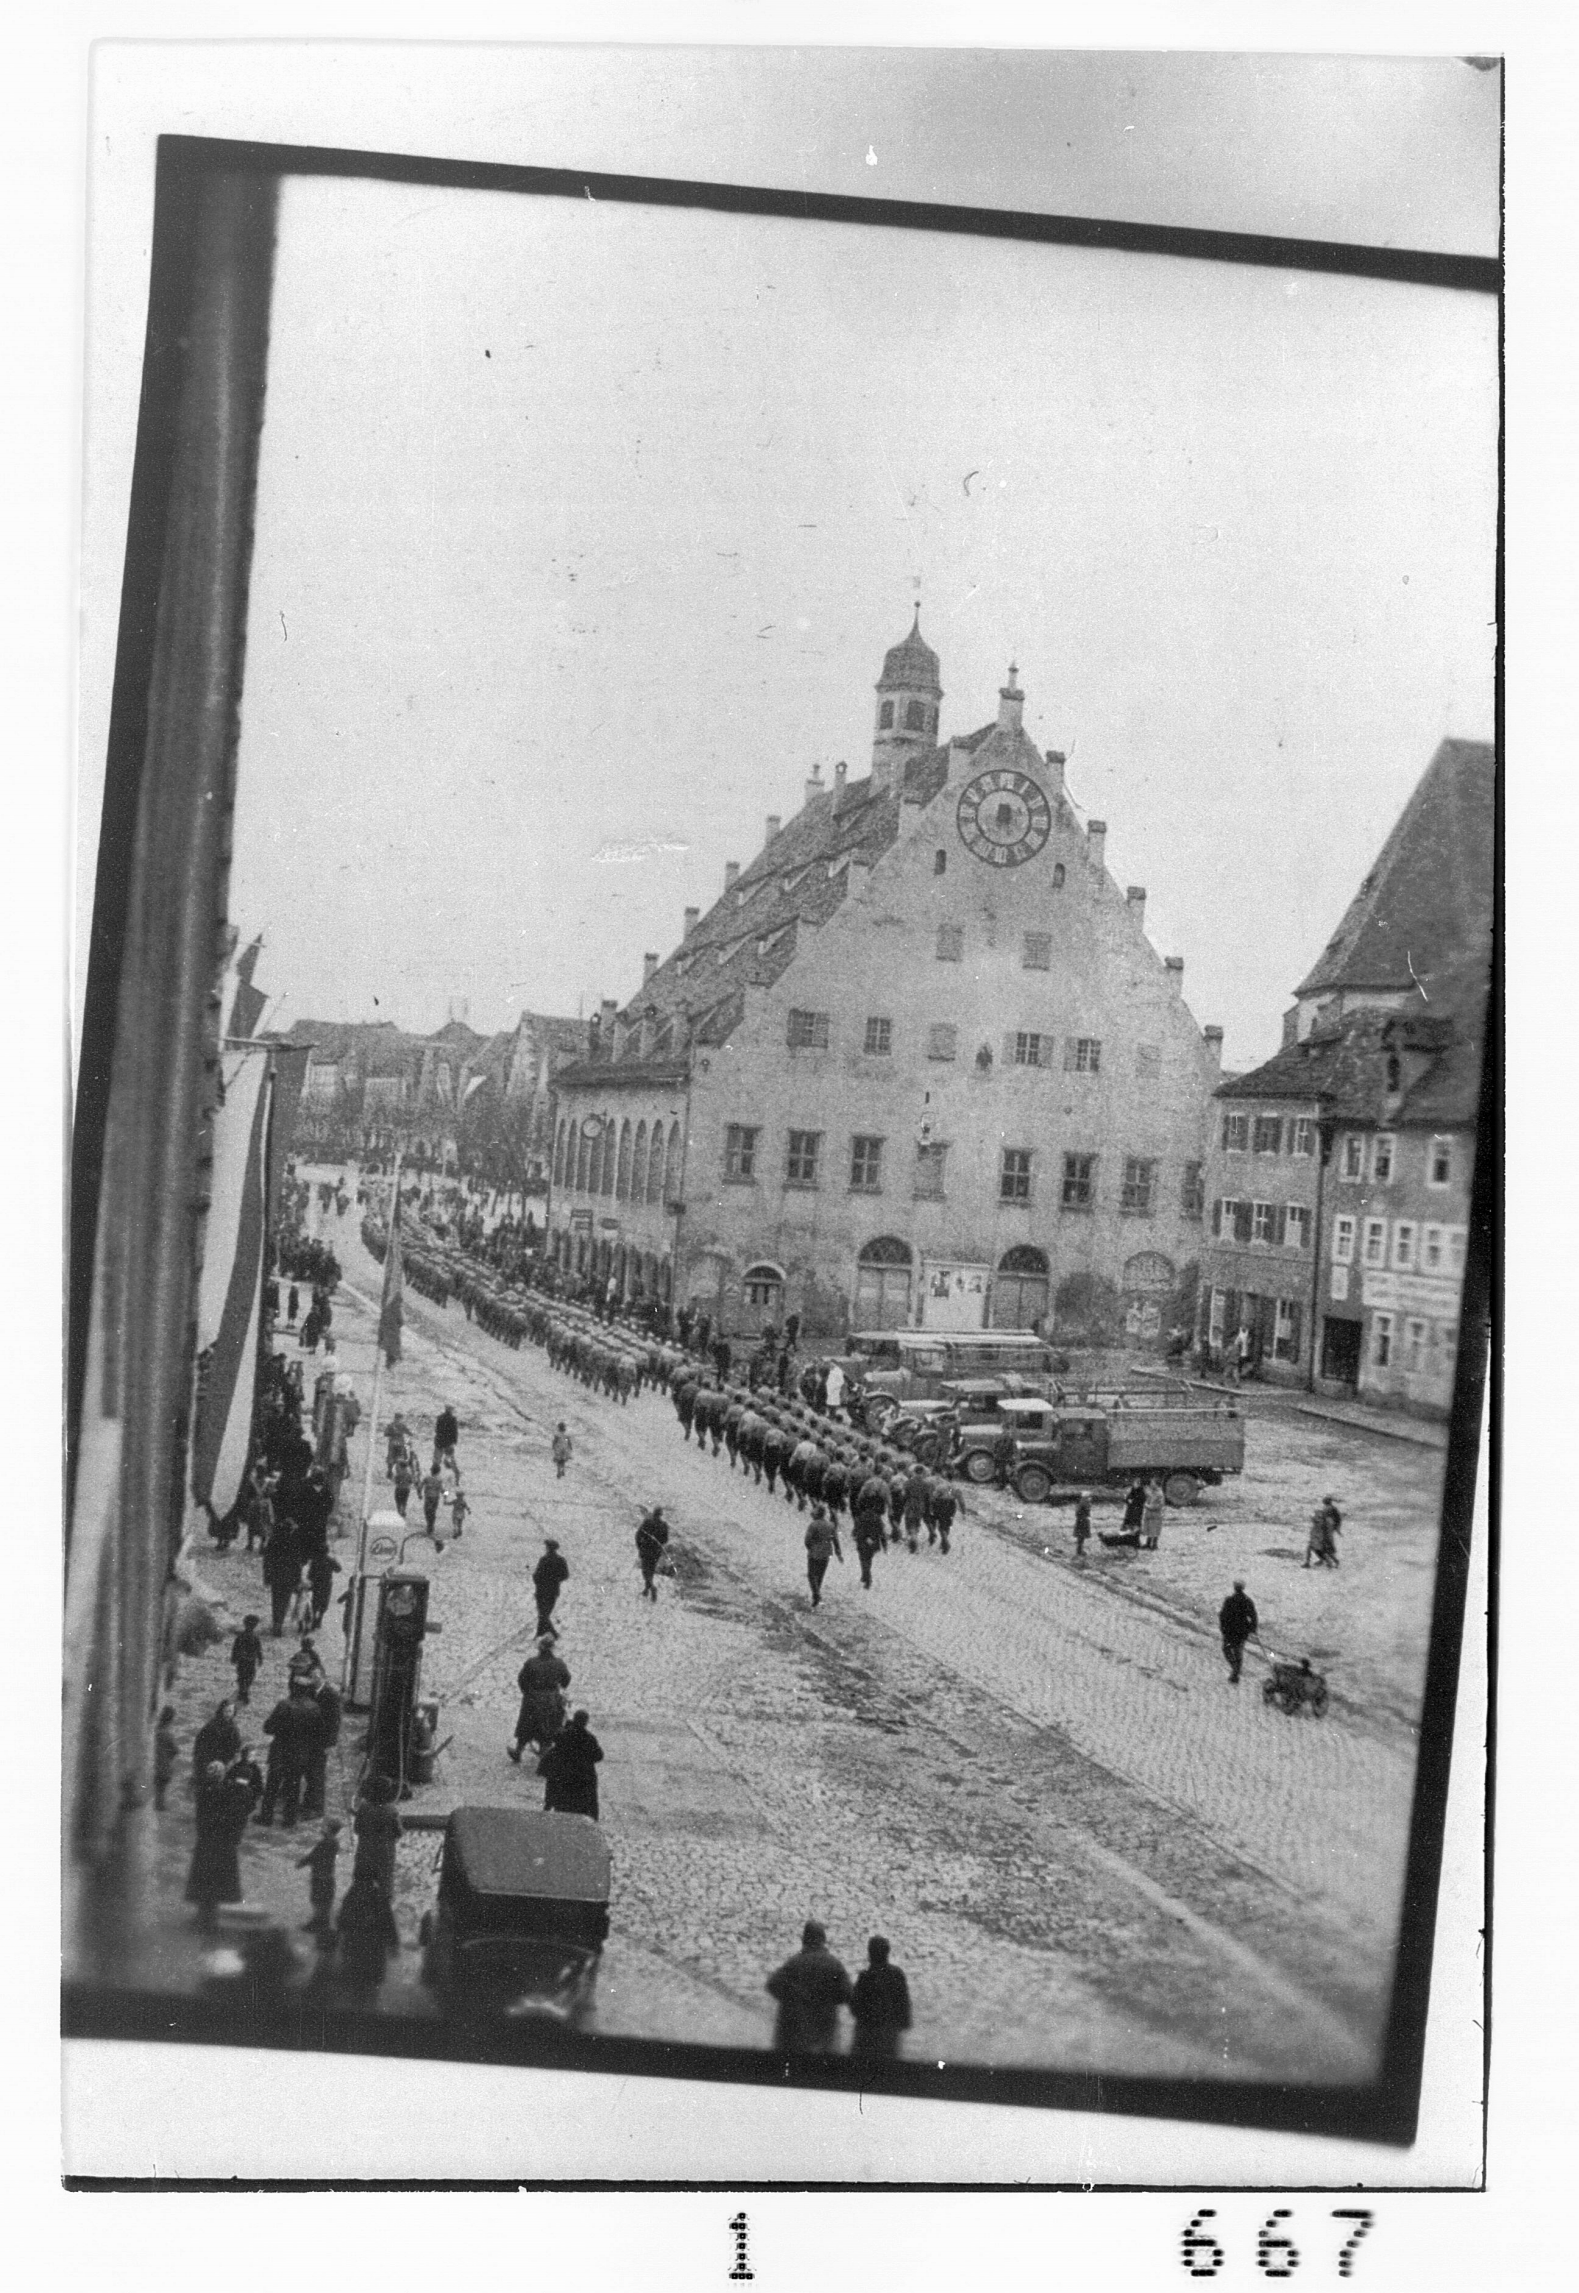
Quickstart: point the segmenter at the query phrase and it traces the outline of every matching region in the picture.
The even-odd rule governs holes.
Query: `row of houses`
[[[694,1304],[735,1335],[796,1314],[807,1337],[832,1340],[859,1327],[1044,1327],[1072,1342],[1159,1344],[1180,1331],[1215,1349],[1249,1349],[1270,1375],[1439,1409],[1449,1395],[1465,1244],[1491,934],[1492,756],[1484,745],[1446,741],[1289,1012],[1279,1055],[1250,1075],[1223,1077],[1220,1028],[1199,1025],[1183,997],[1183,964],[1146,938],[1144,888],[1118,885],[1105,866],[1106,823],[1082,818],[1064,783],[1062,754],[1032,743],[1013,666],[988,724],[940,740],[941,674],[917,621],[878,677],[870,773],[808,780],[797,816],[770,819],[757,857],[729,868],[712,909],[687,911],[678,946],[646,957],[640,993],[602,1004],[586,1052],[555,1071],[548,1246],[564,1268],[631,1296]]]

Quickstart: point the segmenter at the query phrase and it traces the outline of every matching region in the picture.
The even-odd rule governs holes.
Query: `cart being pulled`
[[[1328,1685],[1324,1676],[1314,1670],[1308,1657],[1296,1659],[1273,1655],[1270,1660],[1270,1670],[1262,1690],[1264,1703],[1277,1704],[1288,1716],[1307,1710],[1318,1719],[1326,1713],[1329,1697]]]

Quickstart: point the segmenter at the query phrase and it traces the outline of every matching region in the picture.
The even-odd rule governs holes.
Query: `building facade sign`
[[[1442,1318],[1452,1318],[1459,1312],[1460,1286],[1454,1281],[1377,1271],[1366,1273],[1363,1278],[1362,1301],[1367,1308],[1420,1313]]]
[[[963,1332],[984,1328],[992,1270],[985,1265],[924,1261],[922,1327]]]

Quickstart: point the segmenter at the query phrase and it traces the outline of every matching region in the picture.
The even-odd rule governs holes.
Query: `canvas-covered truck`
[[[1242,1471],[1244,1462],[1244,1420],[1230,1399],[1213,1393],[1182,1399],[1125,1389],[1102,1396],[1053,1402],[1006,1399],[998,1404],[998,1415],[1013,1440],[1012,1456],[1005,1460],[1009,1483],[1024,1503],[1041,1503],[1077,1489],[1159,1478],[1171,1505],[1193,1504],[1202,1490]]]

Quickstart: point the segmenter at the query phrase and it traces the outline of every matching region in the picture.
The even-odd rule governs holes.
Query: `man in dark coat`
[[[444,1461],[454,1465],[459,1432],[458,1420],[452,1407],[447,1403],[436,1419],[434,1442],[434,1468]]]
[[[826,1932],[820,1922],[810,1921],[804,1926],[802,1948],[769,1976],[765,1987],[779,2004],[774,2041],[775,2051],[825,2053],[833,2050],[839,2007],[852,2004],[852,1986],[846,1969],[827,1947]]]
[[[600,1814],[596,1768],[603,1758],[602,1748],[589,1730],[589,1713],[579,1710],[538,1762],[538,1773],[546,1780],[544,1811],[582,1814],[596,1820]]]
[[[215,1925],[218,1905],[242,1901],[243,1893],[239,1869],[239,1846],[251,1810],[246,1787],[228,1777],[222,1764],[213,1760],[199,1778],[196,1812],[196,1839],[185,1891],[186,1899],[197,1907],[199,1925],[207,1931]]]
[[[320,1722],[318,1734],[308,1753],[304,1778],[303,1811],[310,1816],[323,1816],[325,1808],[328,1755],[338,1742],[342,1717],[341,1696],[325,1676],[317,1682],[312,1694]]]
[[[287,1829],[295,1826],[303,1792],[320,1746],[324,1724],[310,1683],[303,1677],[292,1682],[289,1697],[278,1702],[263,1724],[263,1732],[271,1738],[264,1794],[257,1819],[263,1828],[271,1825],[276,1805],[283,1801],[282,1822]]]
[[[654,1507],[642,1520],[637,1529],[635,1542],[642,1579],[642,1597],[656,1603],[655,1576],[671,1534],[660,1507]]]
[[[299,1586],[304,1555],[294,1519],[282,1510],[278,1515],[262,1560],[262,1574],[270,1592],[273,1637],[281,1637],[290,1603]]]
[[[549,1537],[545,1539],[545,1550],[534,1568],[533,1579],[537,1610],[537,1632],[540,1637],[550,1632],[552,1615],[558,1600],[563,1583],[568,1580],[570,1571],[560,1552],[557,1538]]]
[[[820,1605],[822,1585],[831,1559],[836,1556],[842,1565],[842,1553],[835,1524],[825,1509],[820,1505],[814,1508],[804,1539],[811,1603],[814,1607]]]
[[[869,1510],[857,1515],[854,1525],[854,1541],[861,1572],[861,1583],[864,1589],[872,1589],[871,1565],[874,1557],[883,1547],[885,1540],[881,1518]]]
[[[1219,1621],[1224,1655],[1229,1667],[1230,1684],[1236,1684],[1240,1682],[1244,1647],[1248,1638],[1258,1633],[1258,1615],[1254,1604],[1245,1591],[1243,1580],[1235,1580],[1233,1591],[1221,1606]]]
[[[949,1481],[942,1474],[934,1474],[928,1484],[927,1511],[929,1529],[935,1531],[943,1554],[948,1555],[950,1548],[949,1539],[958,1508],[958,1496]]]
[[[897,2056],[901,2035],[911,2027],[912,2016],[907,1981],[902,1971],[890,1963],[890,1943],[883,1936],[873,1936],[868,1943],[868,1966],[854,1979],[852,2013],[856,2028],[851,2049],[852,2054],[889,2058]]]
[[[527,1659],[517,1676],[521,1699],[514,1740],[507,1750],[512,1760],[518,1764],[527,1741],[545,1749],[558,1733],[564,1717],[564,1691],[571,1683],[570,1667],[554,1652],[553,1638],[545,1635],[539,1642],[535,1654]]]
[[[194,1779],[200,1785],[209,1766],[217,1762],[223,1770],[237,1757],[242,1741],[230,1699],[221,1699],[213,1714],[196,1733],[192,1752]]]

